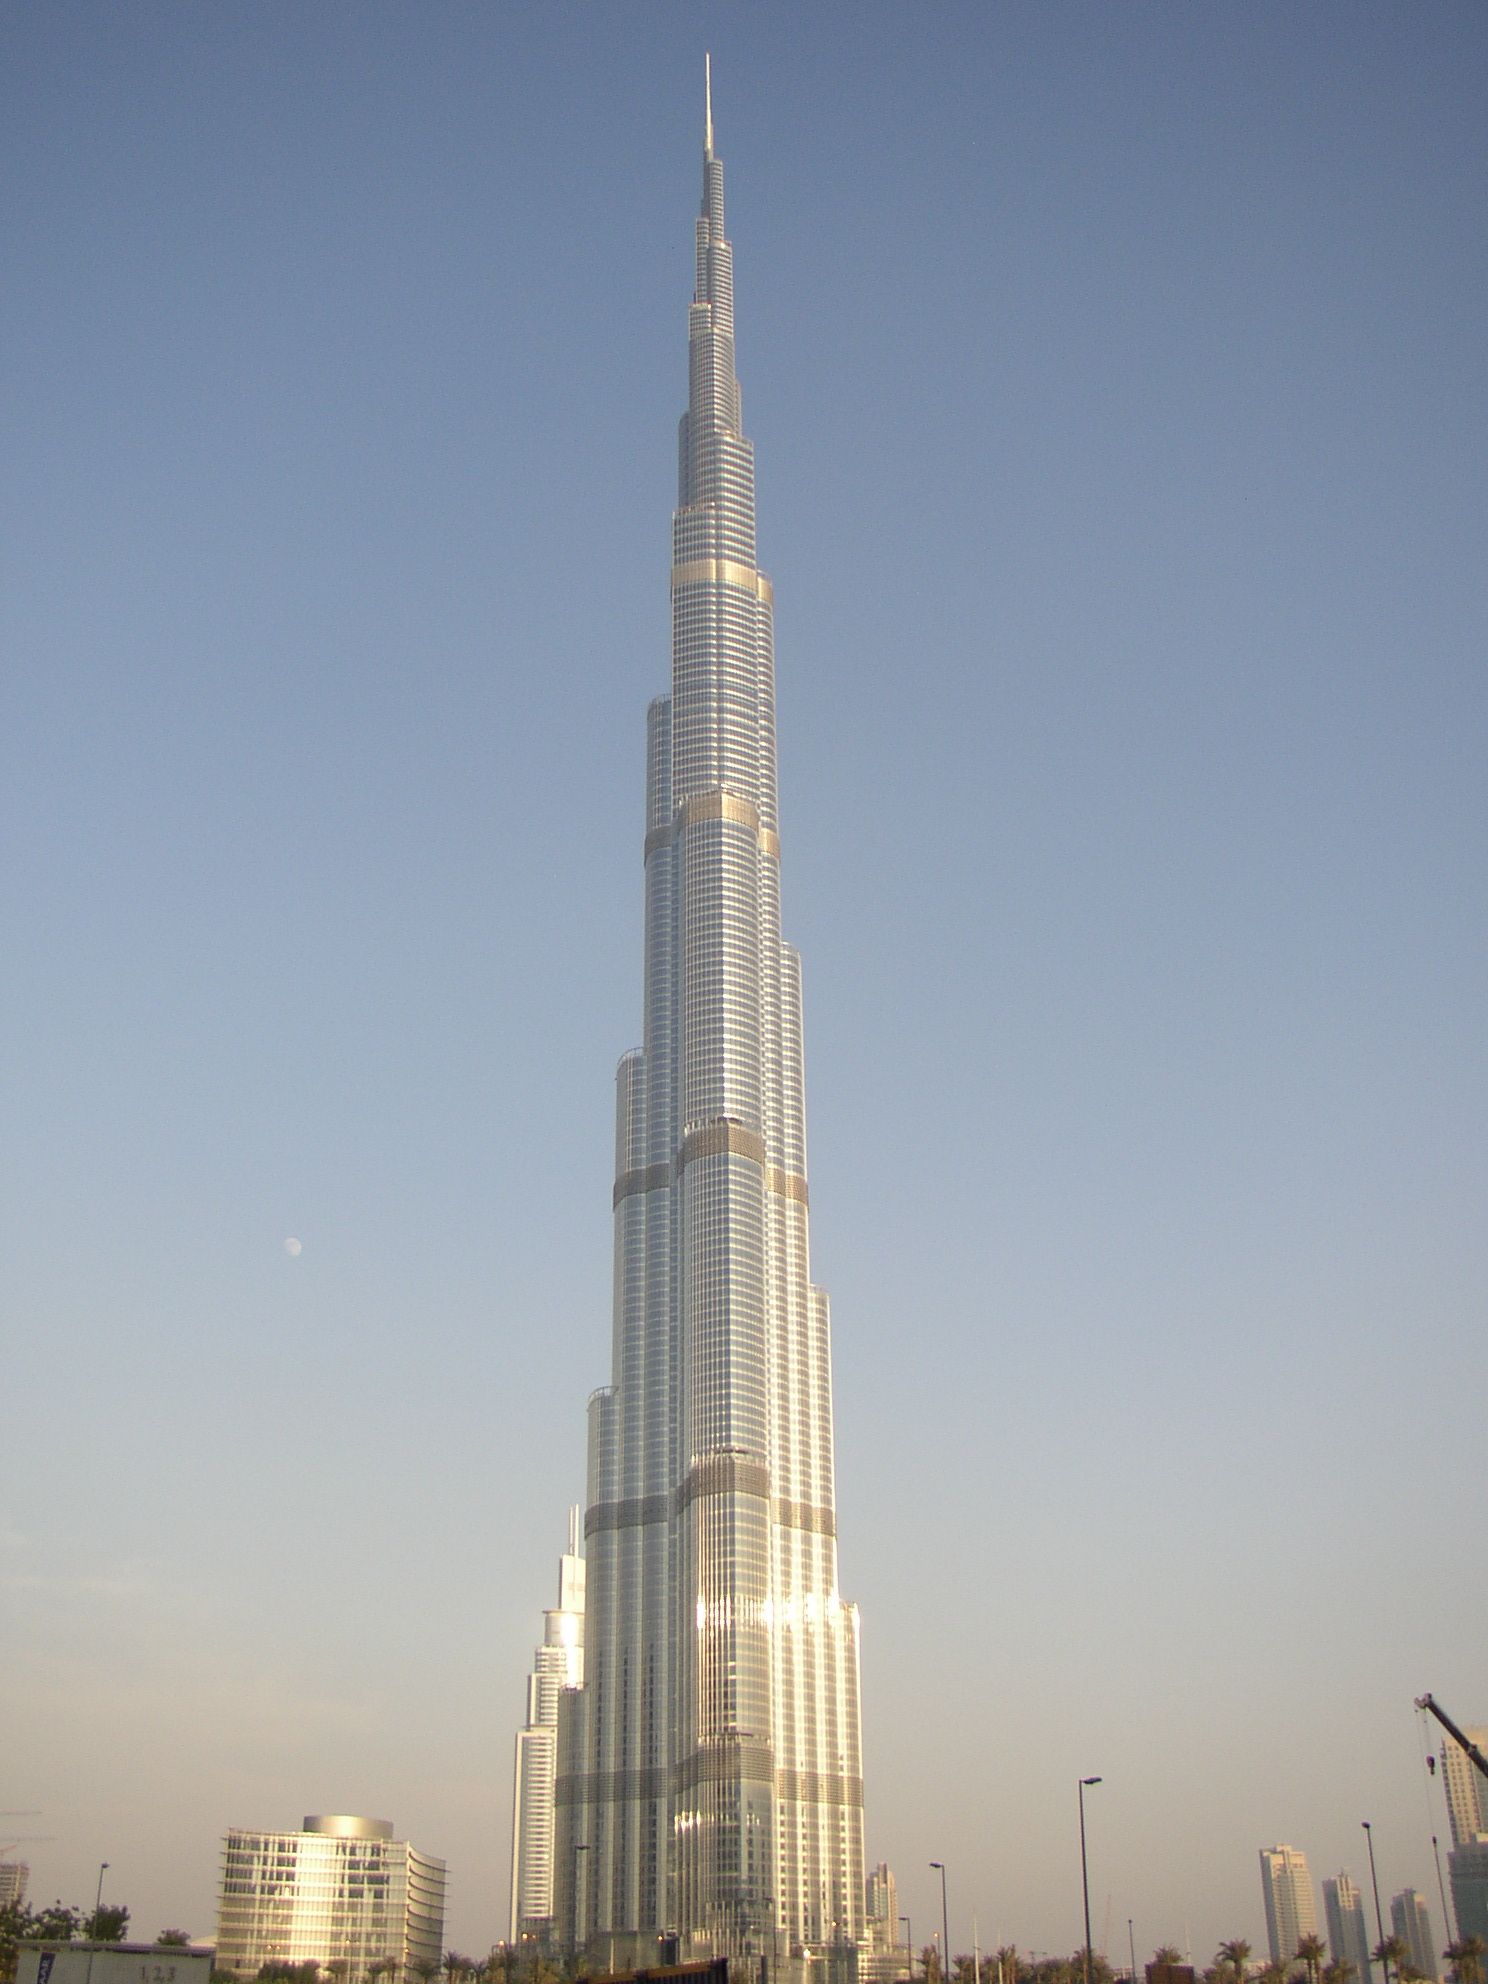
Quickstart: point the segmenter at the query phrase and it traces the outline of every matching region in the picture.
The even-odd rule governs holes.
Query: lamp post
[[[939,1871],[941,1877],[943,1918],[942,1933],[942,1952],[941,1967],[944,1984],[949,1984],[951,1959],[948,1929],[947,1878],[945,1865],[941,1862],[931,1862],[931,1869]]]
[[[1103,1780],[1098,1776],[1082,1777],[1078,1782],[1079,1820],[1084,1927],[1083,1974],[1085,1984],[1090,1984],[1091,1962],[1091,1939],[1087,1856],[1083,1798],[1085,1788],[1100,1784]]]
[[[1446,1893],[1442,1875],[1441,1860],[1437,1836],[1432,1834],[1431,1839],[1440,1895],[1443,1921],[1449,1926],[1453,1918],[1448,1912]]]
[[[1128,1922],[1132,1984],[1137,1984],[1137,1976],[1135,1952],[1133,1919],[1129,1917]]]
[[[575,1915],[574,1956],[575,1970],[577,1974],[583,1943],[584,1904],[583,1881],[583,1862],[581,1856],[589,1850],[588,1843],[577,1842],[575,1846],[574,1895]]]
[[[93,1960],[93,1945],[98,1940],[99,1924],[99,1917],[101,1913],[101,1898],[104,1875],[111,1863],[105,1862],[100,1864],[96,1892],[94,1917],[91,1925],[90,1942],[87,1970],[87,1984],[91,1984]]]
[[[1372,1836],[1372,1823],[1364,1820],[1362,1827],[1366,1834],[1371,1872],[1371,1878],[1379,1943],[1382,1951],[1385,1942]],[[1390,1970],[1388,1956],[1380,1954],[1384,1984],[1390,1984]]]
[[[911,1919],[908,1915],[902,1915],[897,1919],[904,1924],[906,1931],[906,1947],[908,1959],[908,1978],[912,1981],[914,1970],[914,1951],[913,1947]]]

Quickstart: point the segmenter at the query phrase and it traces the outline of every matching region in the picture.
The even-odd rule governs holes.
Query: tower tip
[[[711,52],[705,52],[705,149],[708,154],[712,155],[714,138],[711,92]]]

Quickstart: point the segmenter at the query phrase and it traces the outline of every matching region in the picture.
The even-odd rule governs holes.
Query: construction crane
[[[21,1846],[40,1843],[51,1843],[56,1837],[47,1835],[19,1835],[0,1842],[0,1860],[3,1860]],[[42,1816],[40,1809],[22,1809],[18,1810],[0,1811],[0,1833],[5,1830],[4,1822]]]
[[[1470,1740],[1429,1692],[1415,1701],[1415,1709],[1427,1711],[1441,1724],[1456,1741],[1472,1762],[1484,1779],[1488,1781],[1488,1759],[1475,1743]]]

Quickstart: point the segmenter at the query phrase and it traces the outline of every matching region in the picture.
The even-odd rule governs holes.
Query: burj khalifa
[[[838,1592],[828,1299],[810,1279],[800,957],[782,940],[771,583],[757,564],[753,449],[744,434],[735,359],[732,251],[725,229],[723,166],[714,151],[710,77],[688,345],[689,374],[671,547],[672,687],[647,713],[643,1045],[620,1061],[617,1084],[612,1377],[589,1401],[584,1685],[567,1700],[559,1730],[554,1851],[557,1922],[603,1968],[709,1955],[773,1957],[777,1969],[846,1952],[863,1938],[863,1828],[857,1611]]]

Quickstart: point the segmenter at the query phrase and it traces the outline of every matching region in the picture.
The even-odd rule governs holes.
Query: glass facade
[[[732,260],[710,114],[689,326],[689,398],[679,431],[679,498],[672,529],[672,689],[650,709],[647,733],[643,1046],[622,1060],[617,1085],[613,1363],[611,1383],[590,1400],[585,1685],[560,1731],[554,1857],[560,1931],[614,1967],[650,1959],[675,1935],[679,1957],[750,1953],[805,1957],[860,1944],[864,1933],[863,1811],[858,1698],[858,1616],[837,1589],[828,1300],[810,1281],[799,958],[781,940],[771,584],[756,564],[753,460],[735,371]]]
[[[345,1984],[412,1983],[426,1963],[438,1968],[442,1950],[446,1865],[393,1838],[388,1821],[339,1816],[306,1818],[301,1832],[230,1831],[223,1840],[217,1931],[217,1968],[253,1978],[264,1963],[314,1963]]]

